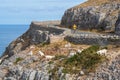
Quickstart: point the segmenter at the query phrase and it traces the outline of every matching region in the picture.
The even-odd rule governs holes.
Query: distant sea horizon
[[[6,46],[7,48],[9,44],[20,36],[24,33],[29,29],[29,25],[31,24],[0,24],[0,55],[1,57],[4,52],[6,48]]]

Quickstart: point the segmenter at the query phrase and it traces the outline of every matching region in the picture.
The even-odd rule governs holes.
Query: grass
[[[53,64],[54,62],[53,61],[49,61],[48,64]]]
[[[58,60],[63,58],[64,59],[68,57],[64,55],[55,55],[55,56],[54,60]]]
[[[114,1],[106,0],[89,0],[81,4],[74,7],[72,8],[76,9],[82,7],[94,6],[98,6],[104,4],[113,2]],[[120,1],[120,0],[113,0],[119,3]]]
[[[38,53],[39,50],[40,52],[41,48],[42,48],[49,45],[49,43],[46,43],[44,42],[36,45],[34,50],[33,51],[34,54]]]
[[[17,60],[13,63],[16,64],[21,61],[23,60],[23,58],[19,57],[15,59]]]
[[[38,53],[38,51],[42,51],[44,53],[48,55],[55,55],[59,54],[57,55],[62,54],[66,54],[68,52],[64,53],[66,52],[61,50],[64,48],[65,44],[69,43],[66,41],[62,41],[58,43],[59,42],[57,42],[49,44],[43,44],[45,45],[39,44],[36,45],[34,50],[33,51],[34,54]],[[66,51],[68,51],[67,49]]]
[[[41,43],[41,45],[42,47],[49,44],[49,42],[45,43],[47,42],[45,42]]]

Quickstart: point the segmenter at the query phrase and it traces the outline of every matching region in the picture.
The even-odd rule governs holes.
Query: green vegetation
[[[53,64],[54,62],[53,61],[49,61],[48,64]]]
[[[36,45],[39,47],[44,47],[44,46],[49,44],[49,42],[43,42],[39,44]]]
[[[100,48],[100,46],[96,45],[97,46],[92,46],[88,48],[83,51],[81,51],[83,52],[79,54],[79,53],[70,58],[68,58],[65,62],[66,65],[65,66],[66,69],[71,68],[68,70],[72,70],[72,72],[76,72],[77,70],[86,69],[87,72],[95,71],[95,69],[98,65],[98,64],[102,62],[107,58],[104,56],[100,55],[96,53]],[[76,69],[71,69],[74,67]]]
[[[55,55],[55,56],[54,60],[58,60],[63,58],[64,59],[68,57],[64,55]]]
[[[51,77],[54,79],[52,80],[59,80],[59,76],[57,70],[58,72],[59,67],[55,66],[57,67],[53,67],[55,68],[51,70],[48,72],[53,74],[52,75]]]
[[[62,61],[57,62],[56,66],[57,67],[50,72],[53,72],[54,74],[57,73],[58,69],[58,67],[63,67],[63,68],[62,72],[65,73],[75,74],[80,72],[80,70],[85,70],[85,73],[94,72],[96,68],[97,67],[101,64],[100,63],[104,62],[106,59],[106,57],[102,55],[97,54],[96,52],[102,48],[98,45],[94,45],[84,50],[80,53],[78,53],[75,55],[69,58],[60,56],[57,56],[55,60],[62,58],[63,58]]]
[[[19,57],[15,59],[17,60],[13,63],[16,64],[21,61],[23,60],[23,58]]]
[[[48,42],[44,42],[40,44],[43,46],[48,45],[50,43]]]

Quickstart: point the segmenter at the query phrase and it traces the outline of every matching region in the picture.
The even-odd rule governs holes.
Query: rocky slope
[[[71,8],[65,11],[65,12],[62,18],[61,24],[67,27],[71,27],[74,23],[75,24],[78,26],[78,29],[88,29],[90,30],[95,29],[99,30],[114,31],[118,34],[119,34],[119,29],[120,25],[119,27],[120,22],[119,18],[120,14],[120,1],[118,0],[88,0],[88,1],[84,3],[77,6]]]
[[[87,54],[82,57],[85,61],[85,56],[89,59],[94,63],[94,56],[102,57],[102,58],[99,59],[104,59],[105,57],[105,61],[98,61],[95,65],[95,66],[89,69],[95,69],[93,70],[88,70],[91,72],[88,72],[84,67],[80,67],[85,63],[79,65],[77,69],[74,65],[70,65],[66,63],[63,62],[72,58],[73,62],[74,55],[84,55],[82,54],[82,50],[84,54],[85,50],[91,46],[89,45],[84,45],[87,44],[95,44],[100,43],[102,39],[100,40],[99,38],[107,36],[111,36],[108,34],[103,34],[87,32],[79,32],[72,34],[71,29],[59,27],[60,21],[46,21],[44,22],[32,22],[30,26],[29,30],[19,37],[14,41],[10,43],[0,60],[0,80],[120,80],[120,48],[119,44],[120,36],[118,35],[113,36],[111,40],[113,44],[114,42],[118,44],[116,45],[108,45],[107,43],[107,52],[101,55],[101,54],[98,55],[96,51],[94,55],[90,53],[95,52],[93,51],[87,52],[91,55],[93,55],[91,59]],[[77,24],[79,29],[94,29],[94,28],[98,29],[102,29],[114,31],[114,29],[117,34],[120,34],[120,17],[119,13],[120,7],[119,0],[114,0],[111,4],[110,0],[99,0],[93,1],[95,0],[90,0],[80,5],[67,10],[64,15],[62,19],[61,24],[68,27],[73,25],[74,23]],[[78,44],[73,44],[69,42],[77,43]],[[106,43],[106,39],[104,37],[105,41],[102,41]],[[92,63],[88,64],[84,64],[87,65],[91,65]],[[75,65],[77,65],[77,62],[75,62]],[[95,61],[96,60],[98,59],[95,57]],[[70,71],[65,71],[68,69]],[[84,42],[84,44],[80,44]],[[74,58],[77,59],[77,57]],[[64,40],[66,39],[67,41]],[[78,61],[80,60],[79,58]]]
[[[32,22],[28,31],[26,32],[21,36],[14,41],[10,43],[8,47],[7,46],[5,53],[4,51],[4,55],[12,56],[13,55],[20,52],[22,50],[24,50],[31,45],[43,43],[47,43],[46,44],[50,42],[50,38],[49,35],[52,34],[61,34],[65,31],[64,30],[50,26],[50,27],[47,25],[53,25],[51,24],[57,25],[61,22],[58,21],[48,21],[44,22]]]
[[[17,54],[5,60],[0,66],[0,79],[3,80],[57,80],[55,79],[61,80],[119,80],[120,78],[120,55],[118,55],[108,62],[103,63],[100,67],[99,66],[95,73],[90,73],[86,75],[84,75],[84,73],[79,72],[79,74],[72,74],[62,73],[62,67],[60,68],[59,69],[57,73],[58,73],[58,79],[57,77],[55,78],[55,75],[49,72],[49,70],[50,70],[54,69],[55,63],[50,63],[50,61],[48,60],[41,60],[43,59],[39,56],[41,55],[36,55],[30,56],[25,54],[28,54],[23,52],[18,54]],[[17,60],[15,59],[20,57],[22,57],[24,60],[19,61],[17,64],[13,63]],[[113,54],[112,52],[108,54]],[[114,55],[116,54],[115,52]]]
[[[34,22],[30,24],[30,29],[25,33],[14,41],[8,46],[6,51],[4,55],[1,59],[0,72],[0,80],[58,80],[56,79],[61,80],[119,80],[120,78],[120,48],[116,46],[116,48],[114,47],[110,48],[106,54],[108,60],[103,63],[98,67],[97,68],[95,72],[85,73],[86,70],[84,69],[77,71],[77,73],[68,73],[64,72],[64,67],[63,68],[62,66],[62,61],[67,58],[76,53],[76,51],[80,51],[79,52],[83,49],[85,49],[90,46],[88,45],[74,45],[68,42],[65,42],[64,39],[62,41],[62,37],[64,37],[71,33],[71,32],[69,29],[57,27],[55,23],[54,22],[55,25],[52,24],[52,25],[47,22],[46,25],[38,22]],[[57,39],[55,36],[59,36],[59,40],[57,42],[51,43],[51,37],[54,36],[52,40],[56,40]],[[55,55],[60,55],[62,56],[55,57]],[[113,50],[114,48],[114,52]]]

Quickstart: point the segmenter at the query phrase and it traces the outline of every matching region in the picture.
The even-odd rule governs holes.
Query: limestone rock
[[[115,25],[116,25],[115,32],[116,34],[120,35],[120,14],[119,16]]]
[[[29,80],[34,80],[35,78],[36,71],[33,71],[30,73]]]
[[[33,55],[33,52],[31,51],[27,54],[31,56]]]
[[[38,53],[40,56],[44,56],[45,54],[41,51],[38,52]]]
[[[50,40],[47,32],[44,32],[40,30],[37,30],[33,31],[35,30],[31,31],[30,30],[29,34],[31,41],[30,40],[31,44],[33,44],[46,43],[48,43]]]
[[[61,23],[63,25],[67,27],[72,27],[74,23],[75,24],[78,26],[78,29],[88,29],[90,30],[95,29],[102,30],[111,31],[115,31],[115,27],[117,27],[116,22],[118,23],[120,22],[119,19],[120,13],[119,15],[120,9],[120,5],[119,1],[117,2],[113,1],[112,3],[110,0],[104,0],[109,2],[105,2],[102,0],[96,0],[96,1],[94,0],[93,1],[91,0],[88,1],[80,5],[80,7],[78,6],[71,8],[65,11],[65,12],[62,18]],[[97,1],[99,1],[100,2],[99,4],[101,5],[94,5],[98,3]],[[82,5],[87,5],[83,7]]]
[[[84,75],[85,73],[82,71],[80,71],[80,75]]]
[[[18,42],[17,44],[16,41],[14,41],[10,44],[9,45],[8,47],[7,47],[5,52],[4,55],[13,56],[11,55],[16,54],[20,52],[23,45],[21,45],[23,44]]]
[[[75,51],[71,51],[68,56],[69,57],[71,57],[77,54],[76,53]]]

